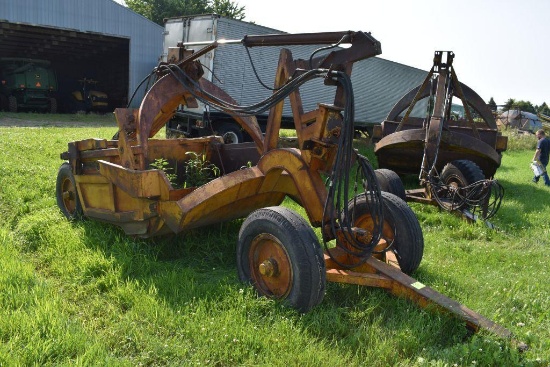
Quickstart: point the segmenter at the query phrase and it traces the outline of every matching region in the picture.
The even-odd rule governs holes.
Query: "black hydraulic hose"
[[[171,64],[164,64],[159,66],[154,70],[171,74],[193,97],[214,108],[222,110],[235,115],[258,115],[274,106],[302,85],[307,82],[316,78],[331,78],[341,85],[345,95],[345,101],[342,127],[333,167],[327,183],[327,199],[325,203],[323,217],[329,222],[324,224],[329,226],[332,238],[336,238],[337,246],[355,259],[354,263],[338,264],[345,268],[355,267],[367,261],[381,237],[383,218],[383,201],[374,170],[367,158],[361,155],[353,148],[354,128],[354,96],[350,77],[342,72],[319,69],[308,70],[291,79],[278,89],[270,96],[262,101],[248,106],[241,106],[230,103],[202,89],[199,83],[191,78],[178,66]],[[370,241],[366,243],[358,239],[354,230],[355,211],[350,211],[363,195],[367,204],[367,212],[359,215],[369,215],[373,223],[373,227],[369,234]],[[325,248],[333,260],[338,263],[331,251],[328,244],[329,240],[323,230],[323,240]],[[352,165],[357,162],[353,186],[353,196],[350,197],[351,175],[354,171]],[[342,233],[345,243],[340,243],[336,233]],[[145,82],[146,78],[140,83],[140,87]]]
[[[314,56],[318,53],[325,50],[331,49],[337,47],[343,42],[350,37],[347,36],[349,35],[345,35],[335,44],[327,46],[322,47],[312,52],[309,59],[309,68],[312,69],[313,69],[312,61]]]
[[[499,209],[504,196],[504,187],[496,180],[481,180],[463,187],[452,187],[447,185],[440,181],[439,177],[431,176],[429,184],[433,197],[441,208],[447,211],[457,210],[463,208],[470,210],[474,214],[479,213],[480,217],[485,220],[489,219],[494,216]]]
[[[272,88],[266,85],[261,79],[256,69],[255,65],[248,47],[245,47],[248,57],[252,67],[252,69],[257,80],[264,88],[269,90],[274,91],[281,89],[283,87]],[[347,34],[335,44],[320,48],[312,52],[309,59],[309,69],[313,71],[312,60],[314,55],[324,50],[335,48],[348,38]]]
[[[163,65],[161,70],[165,70],[171,74],[196,98],[204,103],[209,105],[215,108],[228,111],[238,115],[258,115],[268,110],[286,97],[297,88],[309,80],[316,78],[325,77],[327,71],[324,69],[309,70],[290,81],[266,99],[258,103],[247,106],[242,106],[229,103],[201,89],[200,85],[200,84],[188,77],[183,70],[174,65]],[[202,94],[201,96],[194,91],[201,90]],[[206,95],[208,98],[201,97]]]
[[[272,88],[263,83],[263,82],[259,76],[256,69],[249,50],[249,47],[245,47],[245,48],[255,76],[258,81],[264,88],[273,91],[278,90],[282,87],[275,88]]]
[[[129,108],[137,92],[145,82],[149,82],[151,78],[156,72],[156,67],[152,72],[142,79],[136,88],[135,88],[133,93],[127,104],[127,108]]]
[[[342,263],[336,259],[328,245],[325,231],[323,231],[323,240],[326,252],[340,266],[346,268],[353,268],[367,261],[380,239],[383,221],[382,200],[380,189],[377,183],[375,172],[367,159],[359,154],[353,147],[354,127],[354,97],[350,78],[347,74],[340,72],[332,72],[331,77],[335,78],[342,86],[346,97],[344,109],[343,124],[334,163],[327,186],[327,198],[324,208],[324,218],[328,218],[331,235],[342,233],[345,243],[341,243],[336,239],[337,247],[350,255],[355,259],[355,263]],[[365,243],[358,240],[353,232],[355,215],[368,215],[372,218],[373,224],[370,243]],[[350,202],[353,209],[360,195],[364,195],[368,208],[368,213],[350,213]],[[352,165],[355,160],[358,165],[355,176],[353,202],[349,195],[350,181],[350,175],[352,171]],[[358,182],[361,183],[363,194],[358,193]]]

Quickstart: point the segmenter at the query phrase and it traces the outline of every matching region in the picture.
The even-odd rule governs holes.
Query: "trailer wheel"
[[[376,177],[380,186],[381,191],[385,191],[393,194],[397,196],[403,200],[406,200],[406,194],[404,186],[399,176],[394,171],[387,169],[376,169],[375,172]]]
[[[225,144],[234,144],[243,142],[243,135],[240,129],[237,125],[229,123],[221,124],[217,130],[217,135],[222,136]]]
[[[8,103],[6,95],[0,94],[0,110],[6,110],[7,112],[8,107]]]
[[[240,281],[251,283],[255,288],[259,295],[280,300],[285,304],[302,312],[306,312],[321,302],[324,296],[326,279],[326,272],[322,249],[317,238],[312,229],[303,217],[284,207],[269,207],[256,210],[247,217],[240,230],[237,248],[237,264]]]
[[[449,188],[438,190],[437,194],[438,198],[442,199],[444,204],[446,199],[449,206],[456,204],[453,199],[456,199],[455,193],[457,189],[465,187],[477,182],[485,179],[485,175],[479,166],[470,160],[455,160],[445,165],[441,173],[440,180]],[[458,204],[455,209],[461,209],[465,206]]]
[[[12,96],[9,96],[8,99],[8,108],[9,112],[17,112],[18,108],[17,100],[16,97]]]
[[[63,163],[59,169],[56,184],[56,197],[58,206],[67,219],[71,221],[81,219],[83,214],[81,203],[78,195],[75,181],[71,166],[67,163]]]
[[[49,101],[49,111],[52,115],[53,114],[57,113],[57,100],[54,98],[50,98]]]
[[[383,211],[383,215],[384,219],[382,231],[382,236],[388,244],[387,250],[373,255],[388,263],[396,260],[403,273],[410,274],[418,268],[423,257],[424,243],[422,231],[419,223],[412,209],[399,197],[391,193],[382,191]],[[371,230],[374,228],[373,220],[368,209],[369,207],[368,196],[362,195],[358,196],[355,200],[351,200],[348,205],[348,210],[353,219],[353,225],[360,228]]]
[[[441,180],[446,183],[455,183],[463,187],[471,184],[478,181],[485,179],[485,175],[479,166],[475,163],[469,160],[455,160],[445,165],[442,171]]]

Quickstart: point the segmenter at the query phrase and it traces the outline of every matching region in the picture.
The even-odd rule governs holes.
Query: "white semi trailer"
[[[270,96],[274,92],[267,87],[273,87],[281,47],[255,47],[247,49],[240,43],[232,42],[219,46],[199,58],[205,69],[204,77],[224,90],[241,105],[251,105]],[[396,102],[411,89],[421,83],[427,75],[426,71],[375,57],[355,63],[352,78],[355,100],[355,127],[357,131],[370,132],[373,125],[381,123]],[[240,40],[247,35],[285,34],[285,32],[251,23],[223,17],[213,14],[170,18],[165,20],[164,52],[161,59],[166,62],[169,48],[182,44],[187,48],[197,51],[214,41],[221,43],[225,40]],[[216,134],[224,136],[225,142],[242,142],[248,140],[248,136],[229,115],[200,104],[198,108],[192,109],[184,108],[178,111],[175,116],[167,125],[167,135],[184,135],[192,137]],[[305,111],[317,108],[317,103],[332,103],[333,92],[319,85],[323,81],[319,80],[304,85],[300,88]],[[311,46],[289,46],[294,58],[308,59],[314,51],[327,45]],[[292,128],[293,124],[289,103],[285,103],[282,122],[282,126]],[[261,128],[265,126],[268,117],[267,114],[256,116]],[[424,113],[420,105],[415,112]]]

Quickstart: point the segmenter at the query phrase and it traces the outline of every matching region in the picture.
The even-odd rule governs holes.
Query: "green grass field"
[[[96,221],[66,222],[55,203],[55,180],[67,142],[93,137],[110,138],[116,130],[113,124],[91,122],[83,127],[0,127],[0,357],[0,366],[86,365],[133,366],[137,365],[298,366],[550,366],[550,357],[550,189],[532,184],[529,166],[534,140],[514,138],[513,149],[505,153],[497,177],[507,191],[501,209],[492,220],[498,229],[490,229],[481,223],[469,224],[455,216],[425,205],[411,204],[423,230],[425,241],[424,260],[413,277],[513,331],[516,339],[527,343],[530,349],[522,354],[509,342],[484,331],[470,336],[460,320],[419,308],[411,302],[394,297],[379,289],[329,283],[323,304],[302,315],[273,301],[257,297],[251,288],[240,283],[236,273],[235,249],[240,221],[217,225],[174,237],[143,240],[128,237],[118,228]]]

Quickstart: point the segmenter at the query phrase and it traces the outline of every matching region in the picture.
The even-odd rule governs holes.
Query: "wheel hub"
[[[267,233],[262,233],[255,238],[252,242],[249,256],[251,275],[257,289],[260,293],[266,296],[276,298],[284,298],[290,291],[292,287],[292,268],[291,261],[284,247],[276,237]]]
[[[222,137],[224,141],[225,144],[235,144],[239,142],[238,140],[239,140],[237,136],[234,132],[226,132]]]
[[[259,273],[266,277],[270,277],[277,276],[278,274],[278,267],[277,262],[274,258],[269,258],[262,262],[259,266]]]
[[[64,191],[62,195],[63,199],[66,200],[72,200],[74,197],[73,193],[70,191]]]
[[[452,191],[458,191],[459,187],[459,183],[458,183],[454,181],[453,181],[448,184],[448,187],[451,192]]]
[[[76,199],[75,188],[70,179],[65,179],[62,184],[62,194],[61,194],[65,207],[69,213],[73,213],[75,211],[76,207]]]

